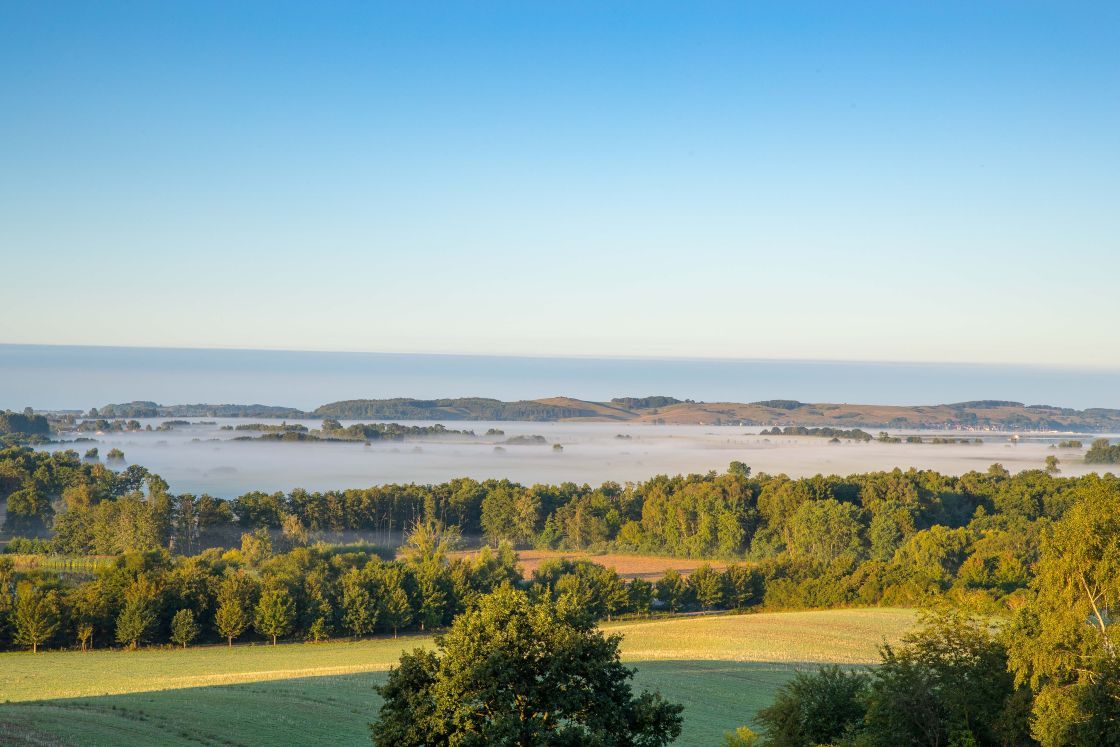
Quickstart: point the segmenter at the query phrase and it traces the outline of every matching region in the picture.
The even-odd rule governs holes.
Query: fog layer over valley
[[[1083,463],[1084,448],[1050,448],[1063,440],[1078,439],[1087,447],[1094,436],[1076,435],[891,431],[891,436],[921,435],[924,443],[861,442],[810,436],[759,435],[760,428],[726,426],[638,425],[600,423],[455,422],[451,427],[475,432],[475,437],[447,435],[398,441],[382,440],[341,442],[234,440],[262,432],[228,429],[250,424],[246,419],[213,419],[156,431],[164,419],[140,420],[153,431],[64,434],[65,442],[39,447],[47,449],[73,449],[82,454],[95,446],[102,461],[113,447],[124,451],[126,464],[140,464],[161,475],[175,492],[205,493],[230,498],[251,490],[338,489],[399,482],[436,483],[458,477],[505,478],[525,484],[570,482],[594,484],[643,480],[657,474],[698,473],[725,469],[733,459],[747,463],[754,471],[798,477],[819,474],[841,474],[911,467],[955,474],[984,469],[996,461],[1012,472],[1043,468],[1046,456],[1057,456],[1063,476],[1109,471],[1109,466]],[[286,421],[318,430],[322,421]],[[934,439],[961,438],[971,443],[930,443]],[[542,436],[545,443],[535,442],[529,436]],[[435,423],[414,422],[407,425],[430,426]],[[278,426],[281,421],[253,421]]]

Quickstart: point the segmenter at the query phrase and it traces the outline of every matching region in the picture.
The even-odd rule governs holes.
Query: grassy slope
[[[0,654],[0,700],[12,701],[0,707],[0,730],[6,744],[226,744],[235,745],[315,743],[360,744],[367,741],[366,722],[375,715],[376,701],[370,690],[405,647],[427,644],[429,639],[417,638],[309,645],[221,647],[137,652],[18,654]],[[902,610],[843,610],[839,611],[683,618],[606,626],[608,630],[625,634],[623,658],[637,666],[639,687],[654,687],[686,706],[683,744],[711,744],[726,730],[748,721],[800,664],[810,662],[869,663],[876,659],[876,647],[883,639],[894,640],[913,622],[913,613]]]

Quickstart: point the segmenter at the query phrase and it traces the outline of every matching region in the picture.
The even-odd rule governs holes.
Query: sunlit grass
[[[325,743],[368,744],[367,722],[375,717],[378,700],[372,691],[404,649],[431,645],[431,638],[419,637],[272,646],[202,647],[188,650],[154,649],[135,652],[0,654],[0,701],[12,701],[0,707],[0,734],[14,744],[221,744],[232,745]],[[604,628],[624,634],[623,657],[638,669],[637,686],[654,688],[686,706],[683,744],[711,744],[725,731],[750,721],[757,709],[769,702],[774,690],[808,662],[871,663],[882,640],[895,640],[913,623],[914,613],[904,610],[838,610],[834,611],[686,617],[610,624]]]

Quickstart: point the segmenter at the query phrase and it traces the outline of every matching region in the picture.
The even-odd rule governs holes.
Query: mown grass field
[[[404,648],[431,644],[429,637],[400,638],[356,642],[197,648],[186,651],[165,649],[124,652],[1,654],[0,664],[0,742],[7,744],[152,745],[367,744],[366,723],[376,716],[377,698],[370,688],[379,683]],[[687,617],[611,624],[605,629],[624,634],[623,657],[638,670],[636,685],[660,689],[666,696],[685,705],[685,729],[679,744],[716,744],[724,731],[748,722],[797,668],[824,662],[848,664],[874,663],[880,643],[897,640],[914,621],[913,611],[878,609]]]

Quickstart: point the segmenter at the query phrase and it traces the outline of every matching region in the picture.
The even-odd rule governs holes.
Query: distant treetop
[[[644,409],[659,408],[682,403],[685,401],[669,396],[650,396],[646,397],[619,397],[611,399],[611,403],[629,409]]]
[[[770,408],[790,410],[794,410],[804,406],[806,404],[795,400],[774,399],[776,400],[767,400],[750,403],[752,404]]]

